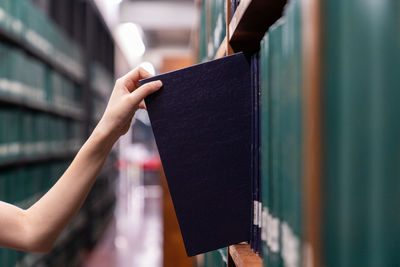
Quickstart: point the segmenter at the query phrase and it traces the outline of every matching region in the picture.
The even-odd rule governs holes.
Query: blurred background
[[[199,11],[193,0],[166,1],[94,0],[1,0],[0,8],[0,199],[24,208],[28,207],[48,190],[62,174],[101,117],[116,79],[139,65],[154,74],[192,65],[196,53],[193,41]],[[168,248],[175,253],[172,257],[185,255],[174,212],[163,218],[163,204],[173,206],[170,199],[163,201],[167,187],[161,183],[161,166],[146,111],[137,111],[131,129],[114,147],[93,188],[79,213],[62,233],[53,250],[45,255],[26,253],[0,248],[0,266],[162,266],[164,251],[164,220],[172,220],[173,229],[169,232],[175,241]],[[186,263],[192,262],[185,256]],[[180,248],[174,252],[174,246]]]
[[[350,267],[361,266],[377,267],[400,266],[400,126],[398,119],[400,112],[400,33],[400,1],[395,0],[14,0],[0,0],[0,199],[26,209],[40,198],[60,177],[103,114],[115,80],[136,66],[141,66],[154,75],[242,51],[252,56],[253,90],[259,109],[259,161],[253,176],[259,179],[258,198],[251,204],[253,228],[257,234],[251,244],[234,245],[190,258],[186,256],[181,235],[146,111],[136,113],[130,130],[114,147],[82,208],[60,236],[50,253],[35,254],[0,248],[0,267],[19,266],[147,267],[226,266]]]

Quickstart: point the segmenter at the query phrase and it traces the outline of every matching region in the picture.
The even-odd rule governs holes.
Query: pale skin
[[[137,68],[117,80],[108,104],[103,116],[91,135],[79,151],[69,167],[52,188],[40,199],[29,208],[25,210],[10,204],[0,201],[0,246],[29,252],[44,253],[50,251],[60,233],[68,224],[82,205],[97,177],[114,143],[129,130],[134,112],[140,108],[146,108],[143,99],[148,95],[158,90],[163,84],[159,81],[151,82],[139,87],[138,80],[152,76],[141,68]]]

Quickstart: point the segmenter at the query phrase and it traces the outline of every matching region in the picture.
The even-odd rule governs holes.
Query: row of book
[[[61,75],[57,72],[53,70],[47,69],[47,74],[45,78],[47,83],[45,86],[47,94],[46,97],[46,104],[57,108],[63,110],[77,114],[81,114],[83,110],[83,90],[81,86],[74,83],[70,80]]]
[[[302,157],[303,153],[302,122],[302,74],[300,0],[291,0],[285,8],[283,17],[271,26],[261,43],[260,54],[260,74],[261,110],[260,114],[261,130],[261,151],[260,155],[261,169],[261,187],[262,194],[259,212],[262,244],[256,245],[257,250],[263,257],[265,266],[284,266],[291,267],[300,266],[302,261],[302,203],[303,181],[302,168],[303,164]]]
[[[12,168],[0,171],[0,198],[1,200],[18,206],[22,208],[27,208],[31,205],[53,185],[63,173],[68,166],[69,162],[61,161],[55,161],[53,162],[49,162],[25,166],[24,168]]]
[[[70,80],[61,75],[55,71],[49,68],[42,62],[26,54],[19,48],[0,43],[0,60],[4,63],[0,65],[0,95],[5,95],[26,101],[39,103],[51,107],[56,107],[61,110],[70,111],[76,111],[82,109],[82,91],[81,87],[75,84]]]
[[[322,147],[319,198],[321,208],[317,219],[322,227],[319,233],[321,266],[398,266],[400,262],[398,254],[400,231],[399,210],[392,204],[400,202],[399,161],[400,154],[398,148],[400,128],[397,119],[400,110],[398,105],[400,80],[397,71],[400,66],[400,58],[397,54],[400,41],[398,36],[399,12],[395,4],[380,3],[375,5],[361,1],[355,2],[326,0],[322,12],[330,15],[322,17],[321,52],[323,56],[323,62],[320,104],[321,108],[321,143]],[[291,0],[286,7],[282,19],[270,28],[261,45],[261,118],[262,226],[262,254],[265,266],[303,266],[315,252],[304,239],[305,219],[304,185],[303,168],[305,162],[302,132],[305,122],[303,98],[306,88],[302,88],[303,66],[301,35],[303,31],[301,15],[300,0]]]
[[[303,111],[309,109],[304,104],[311,88],[303,88],[307,59],[303,57],[303,43],[302,36],[305,30],[301,14],[302,0],[290,0],[285,7],[282,18],[271,26],[261,42],[259,52],[251,57],[252,81],[249,85],[249,93],[253,98],[252,142],[253,146],[252,165],[252,223],[250,241],[251,247],[262,257],[264,266],[284,266],[288,267],[309,266],[400,266],[400,213],[397,205],[400,201],[399,135],[400,126],[398,122],[400,93],[399,58],[400,37],[398,33],[400,20],[398,4],[390,1],[371,2],[365,1],[324,0],[320,12],[327,15],[321,17],[320,32],[313,32],[313,36],[319,41],[321,66],[313,75],[322,82],[318,86],[318,97],[312,100],[320,109],[318,114],[321,124],[314,128],[308,128],[310,117]],[[318,170],[316,180],[311,192],[305,176],[304,168],[310,164],[304,156],[313,151],[306,151],[303,130],[319,132],[311,142],[321,146]],[[205,254],[204,266],[219,266],[226,263],[223,256],[216,250]],[[319,247],[312,247],[304,230],[310,228],[309,222],[315,222],[321,229],[315,229]],[[316,204],[321,208],[311,217],[305,217],[307,209]],[[311,195],[316,203],[305,203]],[[316,256],[321,262],[310,261]],[[259,152],[257,161],[257,146]]]
[[[106,99],[108,99],[110,95],[114,85],[114,78],[112,74],[103,67],[103,65],[97,62],[93,62],[90,67],[91,88],[96,91],[97,91],[99,95]]]
[[[24,168],[13,168],[0,171],[0,200],[9,203],[11,203],[21,208],[25,209],[29,207],[51,188],[67,168],[70,162],[68,161],[54,161],[38,164],[25,166]],[[15,266],[21,263],[26,254],[22,252],[4,248],[0,248],[0,266]]]
[[[82,122],[69,119],[44,113],[22,110],[17,107],[0,107],[0,161],[6,161],[15,158],[27,156],[52,154],[62,152],[73,152],[77,150],[82,143],[83,130]]]
[[[104,99],[98,97],[94,97],[91,101],[92,101],[92,118],[94,123],[97,123],[101,118],[106,108],[107,102],[104,101]]]
[[[77,37],[86,30],[82,28],[72,34],[76,39],[72,42],[67,36],[66,28],[72,25],[78,14],[83,16],[86,12],[75,13],[77,5],[83,4],[90,12],[94,12],[88,1],[68,0],[68,6],[62,14],[68,23],[60,23],[60,29],[48,15],[53,15],[59,10],[52,10],[59,7],[58,1],[0,0],[0,33],[3,37],[0,47],[0,106],[0,201],[8,202],[27,209],[52,186],[67,168],[73,156],[84,142],[85,132],[89,127],[84,119],[88,106],[94,109],[104,108],[106,98],[89,97],[93,105],[83,105],[83,93],[87,90],[91,92],[82,81],[90,82],[92,87],[99,88],[106,97],[105,88],[110,92],[112,88],[111,76],[102,66],[98,66],[90,73],[86,73],[83,62],[87,60],[77,43]],[[46,254],[25,253],[9,249],[0,248],[0,266],[80,266],[83,260],[82,251],[93,247],[111,218],[115,201],[115,174],[114,159],[106,161],[105,167],[80,211],[61,234],[51,252]],[[97,15],[87,17],[80,17],[81,21],[98,20]],[[95,34],[96,42],[103,43],[99,36]],[[87,62],[91,67],[93,62]],[[105,178],[110,183],[104,183]]]
[[[200,34],[199,56],[200,61],[205,61],[205,60],[214,58],[217,51],[226,35],[226,5],[225,0],[203,0],[201,3],[201,7],[200,28],[199,26]]]
[[[82,61],[82,54],[77,44],[69,39],[50,19],[29,0],[2,0],[0,3],[0,27],[5,31],[13,35],[32,47],[52,61],[76,77],[83,78],[84,69]]]
[[[302,201],[303,183],[302,156],[303,152],[302,133],[302,98],[301,13],[299,0],[291,0],[286,6],[282,18],[272,25],[261,41],[259,51],[249,56],[251,75],[251,81],[249,85],[249,93],[252,99],[251,141],[252,145],[251,166],[251,187],[252,197],[250,238],[249,242],[252,249],[263,258],[264,266],[283,266],[292,267],[301,266],[303,245],[302,238],[302,216],[303,212]],[[205,254],[206,260],[204,266],[213,266],[217,264],[226,263],[226,259],[217,250]],[[232,1],[231,17],[241,1]]]

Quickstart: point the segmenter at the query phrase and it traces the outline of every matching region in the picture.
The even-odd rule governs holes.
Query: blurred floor
[[[157,185],[143,185],[143,173],[138,169],[130,167],[125,171],[121,171],[117,196],[117,205],[115,211],[115,218],[110,224],[103,237],[95,248],[90,254],[87,260],[83,267],[108,267],[112,266],[123,267],[161,267],[162,263],[162,233],[161,188]]]

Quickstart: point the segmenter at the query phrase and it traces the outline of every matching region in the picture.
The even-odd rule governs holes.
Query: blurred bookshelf
[[[102,115],[113,87],[114,77],[114,55],[115,43],[111,34],[93,1],[89,0],[0,0],[0,186],[0,199],[24,208],[28,207],[43,195],[57,180],[63,173]],[[112,218],[115,201],[115,189],[117,172],[114,166],[116,155],[114,150],[107,160],[92,190],[82,208],[57,241],[55,247],[50,253],[43,255],[26,253],[0,248],[0,266],[80,266],[84,257],[84,251],[89,251],[95,244]]]

